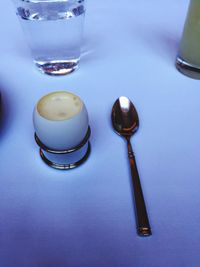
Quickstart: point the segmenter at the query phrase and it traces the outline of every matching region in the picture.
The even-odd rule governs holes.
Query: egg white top
[[[37,105],[37,109],[40,115],[46,119],[56,121],[67,120],[77,115],[81,110],[83,106],[81,99],[77,96],[71,93],[63,91],[59,91],[57,92],[51,93],[45,96],[39,101]]]

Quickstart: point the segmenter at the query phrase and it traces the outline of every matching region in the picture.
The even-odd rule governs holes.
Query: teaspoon
[[[136,132],[139,126],[139,120],[137,112],[133,104],[127,97],[121,96],[116,101],[113,106],[112,111],[112,115],[111,113],[113,127],[116,133],[125,138],[127,142],[128,152],[128,156],[130,164],[132,180],[134,194],[135,204],[135,208],[137,227],[137,231],[140,236],[147,236],[151,235],[151,230],[146,209],[145,203],[139,176],[134,155],[130,141],[131,136]]]

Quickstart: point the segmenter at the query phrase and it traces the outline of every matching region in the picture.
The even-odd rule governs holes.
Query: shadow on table
[[[158,33],[156,38],[154,39],[158,41],[158,45],[159,43],[163,48],[163,55],[165,54],[166,57],[170,59],[174,62],[179,48],[179,40],[178,35],[172,34],[168,32],[162,32]]]
[[[0,88],[0,139],[1,141],[9,130],[10,126],[11,125],[13,116],[12,115],[12,110],[10,101],[8,96],[6,92],[7,91],[3,89],[1,85]]]
[[[134,32],[135,37],[137,41],[141,42],[142,40],[142,45],[149,49],[155,54],[173,63],[175,62],[175,59],[178,51],[180,38],[181,38],[179,33],[171,31],[168,29],[159,30],[155,28],[156,29],[148,29],[141,27],[139,29],[135,29]]]
[[[97,36],[89,35],[85,37],[82,44],[81,55],[81,61],[84,63],[90,63],[94,61],[94,62],[100,60],[98,59],[102,59],[102,54],[100,54],[100,46],[102,46],[103,45],[101,40],[100,36]],[[104,56],[106,56],[105,54]]]

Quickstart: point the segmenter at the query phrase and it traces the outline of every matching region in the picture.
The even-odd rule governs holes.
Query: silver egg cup
[[[63,150],[56,150],[49,148],[42,143],[38,137],[36,133],[35,134],[35,140],[40,149],[39,150],[40,156],[45,163],[49,166],[56,169],[62,170],[66,170],[73,169],[83,164],[88,158],[90,154],[91,150],[91,146],[89,140],[91,134],[91,130],[89,126],[86,134],[84,138],[81,142],[81,143],[74,147],[69,149]]]

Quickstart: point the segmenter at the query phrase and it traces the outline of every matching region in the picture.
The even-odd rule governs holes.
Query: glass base
[[[200,65],[199,67],[191,64],[185,61],[179,57],[177,57],[176,60],[176,68],[183,74],[191,78],[198,79],[200,79]]]
[[[71,60],[53,61],[34,61],[36,65],[42,73],[48,74],[49,75],[58,76],[65,75],[71,73],[77,69],[78,67],[79,59],[77,60]]]

